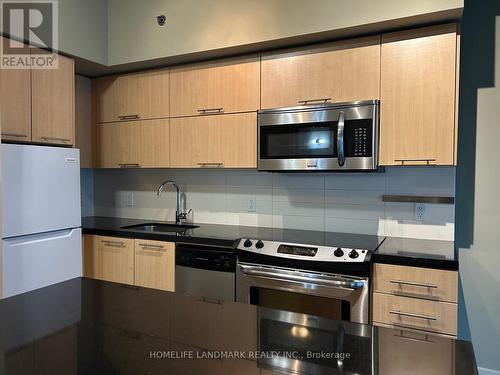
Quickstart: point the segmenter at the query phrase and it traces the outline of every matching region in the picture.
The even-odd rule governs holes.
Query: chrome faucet
[[[183,221],[187,220],[187,215],[192,211],[190,210],[187,212],[182,212],[181,209],[181,194],[180,189],[178,185],[175,181],[171,180],[169,180],[162,182],[159,186],[157,191],[157,195],[160,196],[162,192],[167,185],[173,185],[176,190],[176,210],[175,219],[176,225],[180,225],[184,222]]]

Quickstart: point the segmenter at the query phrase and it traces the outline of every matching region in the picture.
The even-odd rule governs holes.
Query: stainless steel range
[[[241,239],[237,245],[238,257],[236,272],[236,300],[261,306],[290,311],[361,323],[369,323],[369,279],[371,254],[379,245],[378,240],[368,248],[362,248],[341,245],[337,246],[314,245],[253,239]]]

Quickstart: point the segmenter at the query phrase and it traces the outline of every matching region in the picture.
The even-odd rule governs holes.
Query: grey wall
[[[59,49],[64,52],[81,58],[102,64],[107,64],[108,60],[108,0],[58,0],[59,4]]]
[[[108,60],[108,0],[58,0],[58,18],[59,42],[58,49],[64,53],[100,64],[107,64]],[[8,30],[2,30],[2,34],[4,32],[8,34]],[[25,2],[30,2],[30,0],[26,0]]]
[[[339,32],[338,36],[370,31],[380,31],[381,25],[401,26],[441,20],[458,15],[463,5],[463,0],[355,0],[351,1],[335,0],[165,0],[59,0],[59,50],[84,60],[78,62],[77,67],[86,74],[101,75],[114,71],[139,69],[150,66],[143,62],[157,60],[156,65],[184,61],[180,59],[165,60],[177,56],[191,56],[208,51],[218,51],[235,53],[235,48],[308,35],[314,40],[319,40],[324,33]],[[168,18],[166,27],[158,27],[155,17],[164,13]],[[104,68],[109,65],[123,65],[109,71]],[[125,64],[132,64],[128,69]]]
[[[459,251],[461,291],[461,297],[459,301],[459,337],[472,340],[479,367],[500,371],[500,283],[500,249],[498,243],[498,228],[500,228],[500,202],[498,195],[500,184],[500,176],[498,166],[500,162],[497,141],[500,136],[500,127],[498,121],[500,117],[500,28],[500,19],[495,20],[495,15],[500,14],[500,2],[496,0],[480,1],[466,0],[462,28],[459,130],[459,138],[456,203],[456,238]]]
[[[354,0],[350,1],[338,0],[315,0],[311,1],[295,0],[152,0],[145,1],[128,0],[109,0],[109,46],[108,63],[112,65],[225,48],[302,35],[340,29],[454,9],[463,7],[463,0]],[[157,25],[155,17],[164,13],[167,17],[167,25],[161,28]]]

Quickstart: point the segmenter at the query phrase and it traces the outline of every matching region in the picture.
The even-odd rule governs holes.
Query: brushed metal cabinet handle
[[[326,98],[309,99],[299,100],[298,103],[301,104],[307,105],[308,104],[315,104],[319,102],[320,103],[326,103],[332,100],[332,98],[330,97],[324,97]]]
[[[223,305],[223,301],[219,299],[206,297],[202,297],[198,299],[198,303],[199,302],[214,304],[219,305]]]
[[[52,137],[44,136],[39,137],[44,140],[53,140],[65,142],[69,142],[72,140],[67,138]]]
[[[208,114],[221,113],[224,111],[223,107],[219,107],[217,108],[211,108],[199,109],[196,111],[200,114]]]
[[[164,247],[163,245],[159,245],[143,243],[139,243],[139,246],[146,248],[158,250],[164,249]]]
[[[122,115],[116,116],[121,120],[129,120],[138,119],[141,117],[137,114],[132,114],[128,115]]]
[[[433,158],[429,158],[427,159],[395,159],[395,162],[400,162],[402,166],[403,164],[404,166],[405,162],[426,162],[426,165],[431,165],[431,163],[435,163],[436,161],[437,160]]]
[[[428,315],[411,313],[399,311],[392,310],[388,313],[395,315],[407,317],[417,318],[420,319],[436,321],[437,319],[436,317]]]
[[[198,166],[202,168],[222,168],[224,165],[224,163],[222,162],[197,162]]]
[[[104,240],[101,242],[105,245],[116,246],[121,246],[121,247],[125,245],[126,244],[122,241],[114,241],[108,240]]]
[[[425,338],[421,339],[422,338],[412,337],[411,337],[403,335],[403,331],[400,331],[400,334],[394,334],[393,336],[397,338],[401,338],[406,340],[432,344],[435,342],[429,339],[429,335],[424,335]]]
[[[437,285],[426,283],[422,283],[409,281],[395,280],[390,280],[390,283],[401,285],[413,286],[415,287],[430,288],[437,289],[438,287]]]
[[[140,164],[136,163],[131,163],[125,164],[127,163],[121,163],[123,164],[119,164],[117,165],[121,168],[140,168],[141,166]]]
[[[27,138],[28,136],[24,134],[16,133],[2,132],[1,135],[4,136],[18,137],[23,138]]]

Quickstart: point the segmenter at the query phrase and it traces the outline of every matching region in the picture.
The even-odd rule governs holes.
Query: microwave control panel
[[[371,142],[368,132],[368,129],[365,127],[358,127],[354,129],[354,156],[361,157],[370,156],[368,152],[370,148],[369,142]]]

